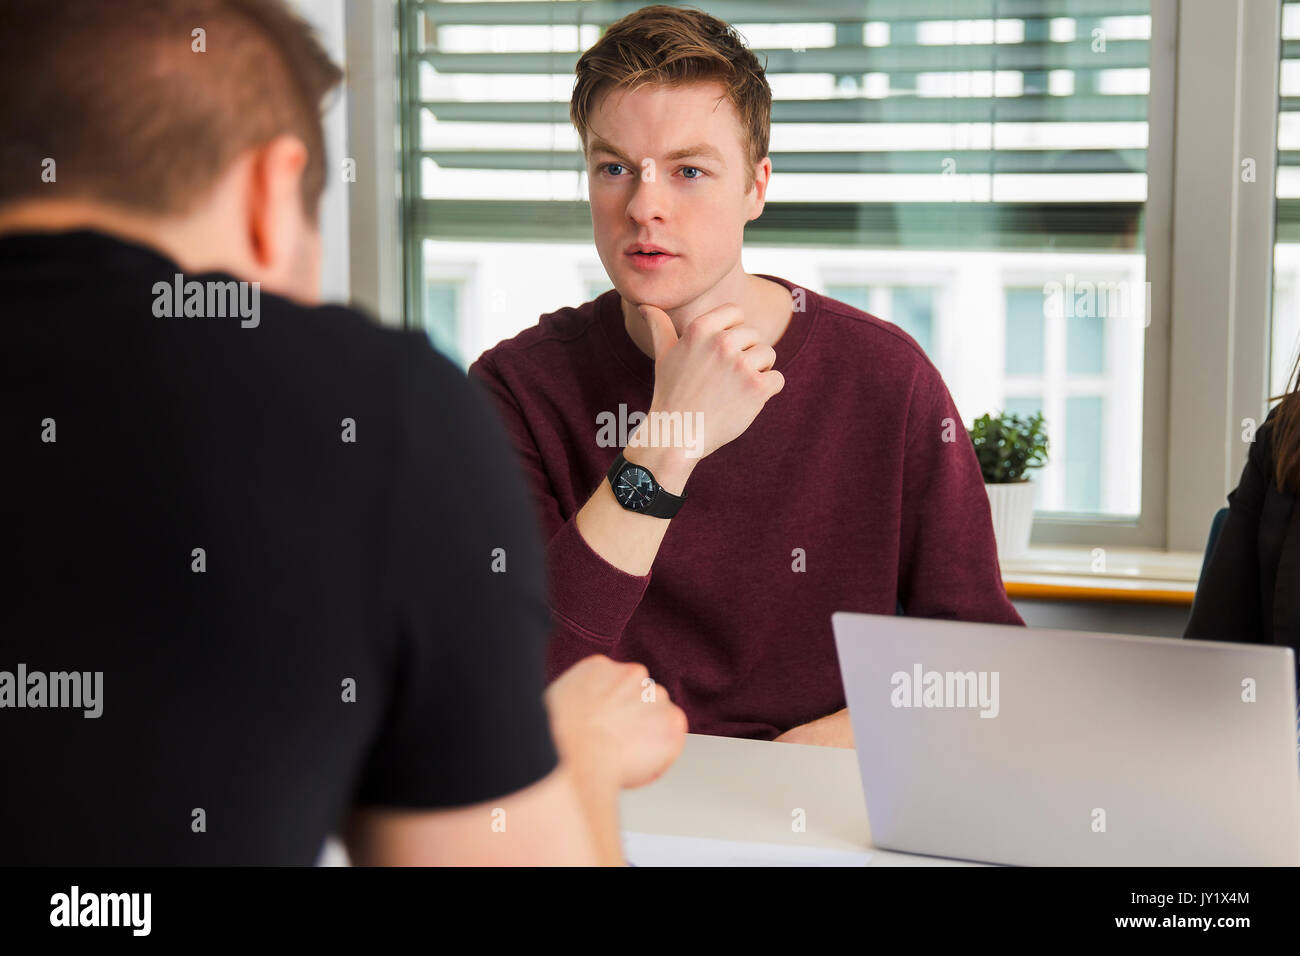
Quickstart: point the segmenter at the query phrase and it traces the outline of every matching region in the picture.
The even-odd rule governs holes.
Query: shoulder
[[[154,316],[169,316],[167,323],[152,322],[152,328],[169,331],[178,340],[199,334],[209,342],[223,340],[252,352],[267,350],[278,352],[293,351],[308,363],[359,350],[366,358],[390,348],[403,336],[394,329],[385,327],[359,311],[342,305],[305,303],[262,289],[259,282],[248,283],[224,272],[211,272],[186,278],[185,292],[165,297],[175,304],[176,319],[170,319],[172,305],[160,314],[155,304]],[[181,300],[197,293],[202,302],[204,289],[209,317],[199,321],[180,320]],[[160,282],[154,285],[155,291],[168,284]]]
[[[941,374],[919,343],[899,326],[831,297],[814,293],[818,310],[818,320],[812,333],[816,340],[812,347],[825,354],[837,356],[870,369],[873,378],[885,388],[904,389],[915,400],[922,398],[929,400],[938,389],[946,391]]]
[[[434,349],[423,332],[387,326],[360,311],[342,305],[307,305],[276,295],[262,295],[261,320],[256,328],[240,329],[235,338],[248,344],[248,351],[263,351],[274,357],[283,373],[303,380],[328,381],[332,397],[361,389],[374,394],[393,393],[415,376],[453,385],[465,376],[453,362]]]
[[[413,332],[385,326],[362,312],[342,305],[305,305],[280,296],[264,294],[261,298],[262,315],[259,327],[245,330],[251,336],[263,331],[264,345],[280,349],[294,349],[305,362],[347,361],[353,364],[363,361],[397,362],[413,340],[425,338]]]
[[[1261,471],[1270,484],[1274,483],[1276,466],[1276,460],[1274,447],[1278,425],[1278,411],[1289,401],[1300,400],[1289,397],[1270,410],[1255,432],[1248,457]]]
[[[472,377],[533,365],[552,369],[580,348],[582,343],[596,330],[602,304],[607,297],[618,294],[612,290],[592,300],[575,307],[566,307],[541,315],[536,324],[486,350],[469,368]]]
[[[353,308],[336,305],[310,305],[267,293],[260,297],[260,321],[253,328],[216,321],[178,331],[180,348],[190,356],[190,364],[238,371],[240,408],[255,409],[264,426],[288,434],[300,432],[308,420],[323,428],[325,410],[331,423],[350,418],[382,447],[390,447],[387,442],[408,440],[414,431],[431,430],[436,437],[456,429],[460,417],[437,414],[442,409],[461,406],[470,399],[471,389],[462,370],[433,348],[424,332],[390,327]]]

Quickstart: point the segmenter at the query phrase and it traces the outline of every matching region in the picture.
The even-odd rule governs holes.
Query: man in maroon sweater
[[[744,225],[760,215],[771,175],[768,147],[771,95],[760,65],[731,27],[697,10],[648,7],[619,20],[579,61],[571,112],[586,154],[595,245],[615,288],[591,302],[542,316],[538,325],[485,352],[469,371],[495,398],[525,469],[547,538],[554,623],[548,666],[551,678],[590,653],[643,662],[687,714],[692,732],[843,746],[853,745],[829,618],[838,610],[919,616],[1023,624],[1003,590],[980,467],[939,371],[910,337],[892,325],[777,277],[746,274],[740,262]]]

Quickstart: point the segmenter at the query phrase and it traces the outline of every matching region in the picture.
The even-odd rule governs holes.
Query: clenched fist
[[[672,703],[665,688],[652,682],[643,664],[616,662],[602,655],[592,655],[575,664],[548,687],[545,696],[553,736],[562,760],[581,772],[597,774],[623,788],[635,788],[651,782],[665,772],[684,747],[687,720],[683,711]]]

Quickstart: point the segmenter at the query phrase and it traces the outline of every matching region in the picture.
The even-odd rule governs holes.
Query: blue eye
[[[691,180],[701,178],[706,175],[704,171],[696,167],[683,167],[683,173],[692,170],[700,175],[693,176],[685,176],[684,178]]]
[[[624,169],[623,165],[618,163],[607,163],[603,168],[607,171],[616,176],[620,174],[616,172],[612,172],[613,169]]]

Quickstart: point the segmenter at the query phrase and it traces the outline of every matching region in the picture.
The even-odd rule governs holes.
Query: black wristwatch
[[[668,519],[675,516],[686,499],[686,494],[680,496],[672,494],[662,488],[649,470],[643,466],[627,462],[621,450],[610,468],[607,476],[616,499],[626,510],[655,517]]]

